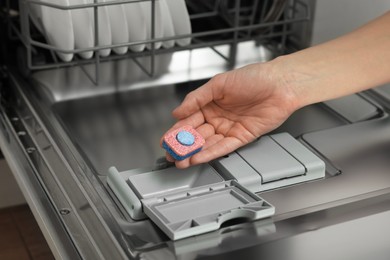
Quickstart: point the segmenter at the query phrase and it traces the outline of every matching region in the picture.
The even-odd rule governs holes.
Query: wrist
[[[271,66],[270,73],[271,77],[273,81],[277,83],[277,87],[280,91],[280,95],[282,95],[285,102],[289,104],[291,108],[291,113],[303,107],[312,103],[305,95],[305,91],[302,82],[306,76],[300,73],[295,69],[291,59],[288,55],[284,56],[280,56],[267,63]]]

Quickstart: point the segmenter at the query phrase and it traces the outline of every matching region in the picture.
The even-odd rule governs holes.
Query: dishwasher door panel
[[[363,204],[383,205],[377,200],[385,198],[390,186],[390,176],[384,173],[390,166],[384,156],[377,156],[375,162],[372,155],[354,164],[340,157],[331,156],[333,146],[338,143],[337,135],[343,131],[348,132],[348,128],[364,129],[364,125],[385,133],[388,126],[388,118],[385,110],[379,113],[376,119],[355,123],[348,122],[335,111],[322,104],[313,105],[298,111],[273,133],[288,132],[343,172],[339,175],[327,174],[324,179],[272,190],[259,194],[276,207],[276,215],[271,219],[242,223],[238,222],[226,223],[220,230],[176,241],[172,241],[166,236],[149,220],[135,221],[131,219],[107,185],[106,175],[110,166],[115,166],[122,170],[148,171],[157,165],[164,152],[159,146],[160,136],[175,122],[169,111],[177,106],[189,91],[200,85],[203,81],[171,85],[154,86],[82,98],[71,99],[55,102],[47,96],[47,90],[41,90],[39,85],[28,86],[26,82],[12,75],[13,95],[20,98],[15,112],[21,116],[29,136],[34,136],[34,144],[38,146],[44,158],[48,158],[47,141],[55,148],[64,162],[68,162],[70,166],[66,172],[52,172],[63,184],[75,182],[85,195],[77,194],[77,190],[66,185],[64,190],[69,196],[70,205],[78,205],[74,214],[90,233],[105,234],[107,239],[117,246],[91,247],[87,250],[101,250],[113,256],[110,250],[119,250],[118,255],[125,254],[128,258],[139,257],[146,259],[158,256],[173,258],[193,259],[198,256],[211,257],[225,256],[228,252],[245,250],[249,255],[253,248],[263,248],[267,244],[282,239],[292,239],[309,230],[311,221],[319,221],[320,225],[335,225],[346,221],[342,217],[334,219],[334,212],[343,215],[368,214],[363,207],[360,211],[358,206]],[[70,228],[74,223],[65,221],[61,223],[70,230],[71,236],[80,235],[83,241],[93,244],[100,236],[91,237],[82,232],[75,233]],[[360,167],[368,160],[372,162],[372,178],[362,178],[369,168]],[[373,142],[371,150],[376,155],[385,150]],[[42,125],[46,138],[40,137],[39,125]],[[300,227],[291,233],[294,223],[299,223]],[[54,167],[53,160],[46,160],[49,166]],[[362,180],[371,180],[370,185],[365,185]],[[76,238],[73,242],[77,247],[81,245]],[[350,131],[351,135],[358,135],[360,131]],[[325,149],[323,144],[317,145],[321,141],[329,147]],[[94,226],[105,226],[94,230]],[[336,134],[326,134],[331,130]],[[346,210],[339,213],[341,207]],[[28,117],[38,118],[33,120]]]

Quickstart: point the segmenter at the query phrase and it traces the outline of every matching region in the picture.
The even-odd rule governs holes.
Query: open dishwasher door
[[[234,1],[212,1],[215,5],[193,3],[199,1],[186,1],[193,27],[190,45],[176,45],[170,49],[146,49],[141,53],[101,57],[95,53],[104,49],[122,47],[117,45],[92,48],[95,54],[94,60],[81,60],[76,54],[85,50],[74,50],[75,59],[68,63],[58,62],[55,51],[46,53],[49,48],[28,40],[28,46],[47,51],[37,56],[32,52],[25,53],[28,67],[16,66],[9,59],[1,69],[0,145],[56,258],[61,259],[235,259],[239,257],[247,259],[384,259],[389,253],[390,203],[390,162],[388,158],[390,143],[390,122],[386,97],[381,92],[361,93],[344,98],[303,108],[292,115],[284,124],[264,138],[225,157],[182,172],[161,159],[165,153],[159,145],[160,136],[175,122],[170,113],[189,92],[217,73],[256,61],[265,61],[284,53],[305,47],[310,26],[311,1],[273,1],[279,5],[265,4],[262,22],[249,24],[245,21],[234,23],[234,17],[247,17],[254,1],[242,1],[242,8]],[[217,29],[205,31],[204,24],[214,19]],[[21,11],[22,25],[31,27]],[[142,42],[152,46],[159,39]],[[11,38],[5,47],[13,50]],[[37,36],[24,31],[30,40]],[[270,15],[266,16],[267,10],[275,10]],[[23,0],[22,5],[31,2]]]

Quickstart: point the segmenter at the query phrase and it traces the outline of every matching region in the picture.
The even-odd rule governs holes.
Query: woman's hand
[[[289,88],[287,80],[280,76],[284,74],[274,69],[271,62],[251,65],[215,76],[209,82],[188,94],[180,106],[173,111],[173,115],[178,121],[169,131],[185,125],[191,125],[205,138],[206,142],[201,151],[193,156],[184,160],[175,162],[178,168],[185,168],[195,164],[207,162],[231,152],[279,126],[283,122],[287,119],[289,115],[299,107],[295,93]],[[174,161],[174,159],[167,153],[167,160]]]
[[[182,161],[176,161],[176,166],[182,169],[191,165],[207,162],[231,152],[279,126],[293,112],[300,107],[354,93],[390,82],[390,32],[389,28],[390,20],[390,10],[383,15],[364,26],[348,34],[331,41],[297,52],[281,57],[266,63],[251,65],[215,76],[207,83],[193,92],[189,93],[183,102],[172,114],[179,120],[171,130],[186,124],[193,126],[207,140],[202,151],[189,158]],[[167,159],[173,161],[173,158],[167,155]]]

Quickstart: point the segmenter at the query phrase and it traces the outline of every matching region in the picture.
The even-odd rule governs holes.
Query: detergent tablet
[[[188,125],[186,125],[170,132],[165,135],[163,139],[163,147],[174,159],[179,160],[183,160],[195,154],[201,150],[205,142],[204,138],[192,127]]]

